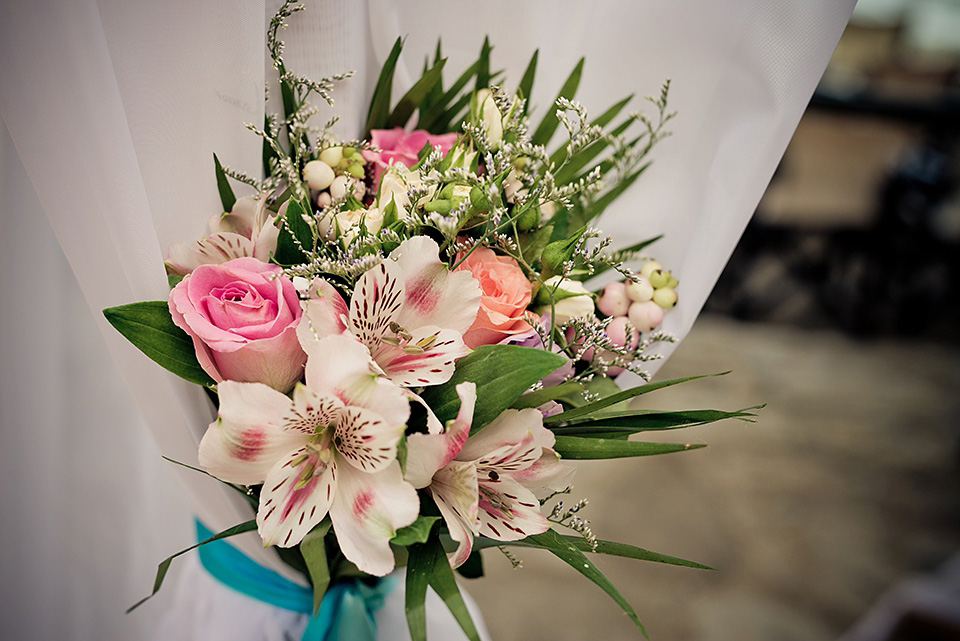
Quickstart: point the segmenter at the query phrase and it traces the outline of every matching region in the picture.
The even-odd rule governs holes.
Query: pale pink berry
[[[606,329],[606,334],[614,345],[621,347],[625,346],[631,349],[635,347],[639,341],[639,332],[629,320],[627,316],[617,316],[610,321]],[[627,325],[631,325],[631,330],[629,336],[627,334]]]
[[[626,314],[630,304],[624,283],[620,282],[612,282],[605,286],[601,295],[596,302],[597,309],[606,316],[622,316]]]
[[[662,308],[653,301],[647,301],[645,302],[636,302],[631,305],[628,311],[628,317],[631,323],[638,331],[646,333],[651,331],[655,328],[660,325],[663,320],[664,312]]]

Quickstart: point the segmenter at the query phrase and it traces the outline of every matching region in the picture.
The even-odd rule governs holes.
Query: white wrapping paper
[[[672,78],[671,107],[679,112],[648,173],[605,216],[600,225],[622,246],[662,232],[667,236],[650,251],[681,278],[681,302],[664,327],[682,337],[689,329],[760,198],[851,12],[854,0],[789,0],[532,2],[495,1],[457,5],[425,0],[401,3],[371,0],[367,3],[309,2],[287,33],[289,67],[315,77],[353,69],[358,76],[338,88],[339,133],[345,137],[359,136],[375,74],[397,35],[407,35],[397,84],[409,84],[441,35],[451,77],[476,56],[485,33],[494,45],[493,67],[506,69],[512,89],[534,49],[540,48],[540,64],[532,100],[541,115],[580,56],[588,57],[579,96],[594,114],[629,93],[655,94],[666,77]],[[28,176],[127,387],[130,399],[143,417],[159,454],[195,465],[197,443],[212,414],[200,390],[174,379],[140,354],[102,320],[101,308],[139,300],[166,298],[167,289],[161,261],[168,244],[200,235],[208,216],[219,209],[212,169],[213,151],[227,164],[250,172],[258,170],[260,141],[241,127],[243,122],[263,123],[264,27],[276,6],[258,0],[194,2],[134,3],[117,0],[44,0],[6,5],[0,27],[0,112]],[[248,507],[223,486],[192,472],[177,470],[192,508],[215,531],[249,519]],[[285,568],[250,535],[237,543],[252,556],[284,573]],[[129,486],[130,504],[148,504],[153,487],[147,482]],[[123,511],[111,526],[122,530],[131,518]],[[245,640],[241,629],[224,629],[225,638]],[[94,425],[106,435],[129,426]]]

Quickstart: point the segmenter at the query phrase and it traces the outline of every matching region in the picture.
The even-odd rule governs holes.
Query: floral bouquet
[[[674,339],[656,328],[677,301],[678,279],[642,252],[654,239],[614,251],[591,223],[645,171],[652,147],[666,135],[668,85],[651,101],[656,117],[631,112],[614,125],[630,99],[619,102],[592,121],[574,97],[582,70],[582,59],[559,91],[555,108],[532,129],[527,100],[536,75],[536,52],[513,93],[490,68],[490,46],[485,42],[477,60],[445,88],[440,47],[420,78],[395,104],[391,98],[392,77],[403,43],[395,43],[372,96],[363,140],[343,141],[311,123],[313,94],[329,102],[338,77],[314,81],[286,70],[278,30],[297,8],[287,2],[270,24],[267,44],[278,73],[284,112],[248,128],[263,138],[263,180],[228,168],[213,158],[224,213],[214,215],[204,238],[171,246],[166,263],[172,290],[168,301],[143,302],[104,310],[112,325],[159,365],[207,390],[219,413],[199,444],[200,470],[230,485],[249,499],[257,518],[204,539],[203,544],[253,529],[311,584],[315,611],[330,588],[349,582],[370,583],[406,565],[406,611],[412,639],[426,639],[424,600],[429,585],[443,598],[469,638],[478,639],[453,574],[482,575],[481,550],[519,546],[546,549],[604,589],[643,630],[635,612],[587,555],[604,554],[696,567],[702,565],[597,538],[579,514],[586,501],[566,507],[554,497],[569,492],[574,469],[567,461],[664,454],[700,446],[628,440],[633,433],[693,426],[726,418],[751,419],[751,411],[631,409],[628,400],[689,379],[648,383],[621,391],[611,378],[628,369],[642,376],[653,344]],[[611,269],[620,277],[595,293],[583,282]],[[561,125],[567,142],[552,151],[547,146]],[[159,588],[173,556],[162,563],[153,592]],[[251,192],[237,198],[234,184]]]

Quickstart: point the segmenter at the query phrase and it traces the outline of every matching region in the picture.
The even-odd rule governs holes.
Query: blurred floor
[[[635,607],[654,641],[825,641],[839,638],[888,588],[912,573],[934,568],[960,549],[960,449],[960,349],[933,342],[895,337],[861,342],[831,330],[740,323],[718,316],[703,316],[657,378],[665,378],[730,369],[733,373],[661,391],[649,398],[650,407],[735,409],[766,402],[758,423],[728,422],[666,434],[674,440],[709,443],[706,449],[643,459],[581,463],[573,496],[591,499],[586,515],[600,538],[618,540],[709,564],[716,572],[601,557],[602,568]],[[495,550],[484,552],[488,579],[465,583],[482,607],[491,633],[499,640],[639,639],[640,635],[607,596],[559,560],[537,551],[517,550],[525,567],[517,571]]]

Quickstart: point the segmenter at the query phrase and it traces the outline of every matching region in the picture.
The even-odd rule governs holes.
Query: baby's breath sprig
[[[588,500],[584,498],[579,500],[574,504],[568,508],[564,509],[563,501],[558,501],[547,518],[547,520],[572,530],[582,536],[590,546],[592,552],[596,552],[598,542],[596,537],[590,527],[590,522],[580,517],[577,513],[588,505]]]

